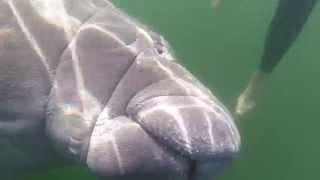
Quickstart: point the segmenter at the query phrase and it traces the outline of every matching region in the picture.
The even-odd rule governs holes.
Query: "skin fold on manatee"
[[[106,0],[0,0],[0,155],[0,179],[12,179],[16,175],[47,170],[52,162],[75,163],[85,167],[100,179],[135,180],[153,179],[158,180],[204,180],[211,179],[222,171],[234,158],[239,151],[240,141],[239,133],[229,112],[215,96],[175,60],[165,39],[130,17]]]

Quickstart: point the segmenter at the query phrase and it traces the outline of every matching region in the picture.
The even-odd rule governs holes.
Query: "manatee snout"
[[[95,128],[91,138],[90,149],[88,152],[87,164],[95,173],[100,175],[102,179],[131,180],[151,179],[156,180],[211,180],[223,171],[232,161],[239,151],[240,141],[238,132],[233,123],[231,115],[224,107],[197,97],[189,96],[161,96],[143,100],[137,105],[135,99],[129,104],[127,110],[129,116],[122,116],[112,119],[101,120],[99,126]]]

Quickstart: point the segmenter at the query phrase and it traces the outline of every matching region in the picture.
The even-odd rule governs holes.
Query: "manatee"
[[[231,114],[221,102],[185,68],[178,63],[167,41],[161,36],[116,7],[109,0],[0,0],[0,179],[10,180],[29,173],[33,173],[68,164],[84,166],[98,179],[131,180],[202,180],[211,179],[224,170],[238,154],[240,146],[240,136]]]

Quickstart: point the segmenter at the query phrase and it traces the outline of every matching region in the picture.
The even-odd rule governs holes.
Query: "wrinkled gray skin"
[[[240,138],[232,118],[224,106],[184,68],[178,65],[168,49],[167,43],[163,38],[132,19],[105,0],[0,0],[0,180],[11,179],[16,175],[47,170],[52,162],[61,161],[77,163],[87,167],[93,174],[102,179],[129,180],[186,180],[190,179],[199,180],[211,179],[227,165],[239,150]]]

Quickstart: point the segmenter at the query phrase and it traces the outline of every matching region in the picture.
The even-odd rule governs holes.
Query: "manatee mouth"
[[[187,180],[195,180],[196,173],[197,169],[197,165],[196,161],[192,160],[194,161],[191,161],[190,168],[188,175]]]
[[[155,137],[133,120],[127,117],[123,116],[111,120],[105,121],[95,128],[91,140],[86,161],[89,168],[95,173],[100,175],[101,177],[115,180],[139,180],[143,179],[162,180],[210,180],[222,172],[222,171],[229,163],[234,158],[233,154],[226,153],[207,156],[193,156],[193,154],[187,154],[182,150],[176,149],[162,141],[158,141],[159,137]]]

